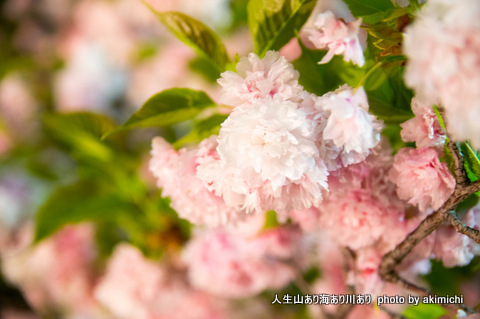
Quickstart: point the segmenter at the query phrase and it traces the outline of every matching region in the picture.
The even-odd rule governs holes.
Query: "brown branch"
[[[466,185],[470,182],[468,178],[468,176],[464,167],[464,160],[456,144],[456,143],[453,142],[449,140],[446,146],[450,152],[452,156],[453,163],[452,163],[456,184],[461,186]]]
[[[388,314],[392,319],[407,319],[407,318],[400,314],[396,313],[385,307],[381,305],[379,308],[384,312]]]
[[[401,277],[399,277],[397,282],[405,289],[418,293],[419,295],[428,296],[433,294],[428,290],[429,289],[417,285],[408,281]]]
[[[419,295],[428,296],[436,296],[438,295],[432,293],[427,289],[410,282],[399,276],[398,275],[397,283],[398,283],[405,289],[418,293]],[[456,312],[459,308],[463,310],[468,313],[475,313],[476,311],[469,307],[463,304],[440,304],[445,308],[451,310],[452,312]]]
[[[468,226],[460,220],[459,219],[455,211],[451,211],[447,216],[447,219],[456,230],[458,232],[463,234],[467,236],[473,240],[478,243],[480,243],[480,231],[474,228]]]
[[[399,277],[394,268],[403,261],[403,260],[419,242],[430,234],[440,225],[445,222],[445,215],[443,212],[442,207],[440,210],[430,215],[422,221],[416,229],[412,232],[399,244],[390,252],[384,255],[382,262],[379,268],[379,274],[383,280],[391,282],[398,282]]]

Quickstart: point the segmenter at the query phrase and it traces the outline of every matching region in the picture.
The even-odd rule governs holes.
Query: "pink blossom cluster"
[[[320,14],[315,18],[314,27],[305,28],[304,33],[315,49],[328,49],[327,53],[318,64],[328,63],[332,59],[334,55],[343,55],[344,60],[362,66],[364,65],[365,61],[363,53],[363,49],[360,43],[359,34],[360,26],[362,22],[361,18],[357,20],[346,23],[344,21],[337,19],[330,10]]]
[[[14,249],[4,249],[1,254],[2,260],[2,271],[9,280],[20,287],[28,303],[40,313],[46,313],[53,308],[62,310],[61,315],[67,318],[82,317],[102,317],[102,311],[94,299],[92,293],[95,284],[94,263],[96,256],[96,249],[93,239],[93,230],[92,225],[86,224],[75,227],[65,227],[54,236],[34,247],[27,246],[31,240],[32,231],[30,227],[23,228],[20,236],[25,237],[22,241],[23,245]]]
[[[378,143],[382,123],[368,112],[368,101],[363,88],[353,89],[346,86],[320,97],[305,92],[298,82],[298,73],[288,61],[272,50],[261,60],[252,53],[237,64],[237,74],[227,70],[218,81],[222,88],[222,100],[235,108],[223,124],[218,137],[218,159],[212,159],[198,166],[197,174],[216,194],[223,197],[227,205],[259,213],[268,210],[275,210],[280,213],[286,213],[293,209],[305,209],[318,204],[328,189],[327,178],[331,171],[362,161]]]
[[[436,151],[428,148],[421,148],[417,149],[403,148],[396,154],[394,164],[389,173],[389,177],[397,186],[397,193],[400,198],[414,205],[418,205],[419,210],[424,212],[429,208],[436,210],[448,199],[453,192],[455,185],[455,180],[448,168],[446,163],[441,163],[439,159]]]
[[[455,181],[445,163],[440,162],[438,152],[446,137],[433,110],[415,99],[412,103],[415,117],[403,124],[402,137],[407,141],[417,141],[418,149],[402,148],[394,157],[386,141],[380,142],[381,121],[368,112],[368,99],[362,87],[355,89],[345,86],[321,96],[308,93],[298,84],[298,72],[278,53],[271,51],[262,59],[252,54],[238,62],[237,73],[226,71],[218,82],[222,86],[221,101],[232,107],[232,111],[221,127],[219,134],[203,141],[198,147],[176,151],[161,138],[154,139],[150,168],[165,196],[169,196],[180,216],[195,223],[217,227],[197,231],[183,253],[191,285],[197,289],[232,299],[252,297],[267,289],[280,289],[296,278],[292,267],[303,268],[313,265],[330,274],[315,282],[314,287],[340,293],[346,291],[346,284],[353,285],[358,292],[377,294],[393,289],[380,280],[378,269],[383,255],[395,247],[413,230],[425,216],[441,206],[453,192]],[[430,271],[430,257],[442,260],[449,266],[466,264],[477,252],[469,241],[453,241],[454,249],[442,249],[434,234],[422,242],[399,267],[402,275],[413,280]],[[263,230],[264,211],[275,210],[282,223],[289,219],[301,229],[281,224],[272,230]],[[356,256],[345,271],[340,266],[345,263],[344,248]],[[249,212],[257,212],[255,216],[245,216]],[[330,243],[328,250],[322,242]]]
[[[216,300],[211,296],[205,293],[191,289],[185,279],[180,270],[170,269],[168,264],[161,264],[147,260],[139,250],[126,244],[117,246],[110,260],[105,274],[100,280],[94,291],[94,295],[97,300],[119,318],[137,318],[141,319],[154,318],[173,318],[202,319],[213,318],[218,319],[227,317],[226,304],[220,300]]]
[[[239,210],[226,205],[223,199],[207,189],[200,179],[196,177],[196,171],[198,166],[210,158],[214,158],[218,157],[215,149],[217,145],[216,139],[212,137],[203,141],[197,148],[192,150],[182,149],[178,151],[174,150],[170,144],[160,137],[156,137],[152,143],[152,158],[150,162],[150,169],[157,180],[157,185],[162,188],[162,196],[171,198],[171,205],[178,213],[180,217],[188,219],[193,223],[207,225],[211,227],[216,227],[223,224],[232,223],[244,217]]]
[[[480,92],[478,88],[480,84],[480,57],[478,53],[480,49],[480,4],[475,0],[450,1],[446,0],[431,0],[425,5],[415,19],[412,25],[407,28],[404,43],[404,50],[408,58],[405,76],[406,83],[416,90],[422,102],[429,105],[438,104],[445,108],[445,115],[449,133],[455,141],[469,140],[476,148],[480,148],[480,127],[477,122],[480,112]]]
[[[291,219],[302,228],[306,235],[314,237],[318,247],[318,262],[323,272],[327,271],[332,277],[319,279],[314,286],[319,292],[328,291],[339,294],[347,292],[346,284],[354,285],[356,291],[376,295],[390,291],[392,287],[384,284],[378,274],[378,269],[383,255],[394,248],[412,231],[416,228],[425,215],[441,206],[453,192],[455,181],[445,164],[440,162],[436,151],[428,148],[418,149],[403,148],[393,157],[387,144],[381,143],[370,154],[366,160],[332,173],[328,179],[330,192],[320,205],[304,210],[295,210],[290,213]],[[466,265],[474,256],[479,254],[478,249],[470,239],[448,228],[439,230],[440,236],[434,234],[420,243],[403,262],[398,269],[404,277],[414,281],[418,280],[418,275],[430,272],[430,258],[444,260],[445,266]],[[338,271],[347,261],[341,247],[345,247],[355,254],[353,266],[347,272]],[[444,242],[453,245],[447,249],[443,249],[441,238],[445,238],[444,233],[448,230],[459,239]],[[468,225],[476,226],[474,216],[480,216],[473,208],[464,220]],[[396,289],[395,294],[401,293]],[[410,206],[415,204],[418,208]]]
[[[255,295],[267,289],[281,289],[296,277],[296,251],[302,234],[297,228],[284,226],[273,229],[261,231],[259,235],[249,236],[226,230],[216,230],[206,232],[195,237],[187,247],[184,256],[186,262],[189,266],[189,277],[193,286],[216,295],[231,298],[240,298]]]
[[[171,197],[173,206],[181,216],[194,222],[216,226],[235,220],[235,213],[255,211],[259,213],[272,209],[284,214],[293,209],[305,209],[318,204],[328,189],[327,178],[330,172],[362,161],[377,144],[382,126],[381,122],[368,112],[368,101],[363,88],[353,89],[345,85],[337,90],[320,97],[305,92],[298,82],[298,73],[286,59],[273,51],[269,51],[262,60],[253,53],[241,59],[237,66],[237,73],[226,71],[218,81],[222,87],[221,100],[235,108],[223,124],[216,142],[210,137],[210,151],[194,160],[196,150],[181,150],[177,153],[155,139],[150,169],[158,179],[158,185],[164,188],[164,195]],[[204,213],[200,219],[194,211],[199,206],[179,198],[197,194],[210,194],[206,197],[229,207],[218,212]],[[176,170],[186,166],[177,159],[191,157],[188,173]],[[205,218],[209,219],[222,215],[220,220],[205,222]],[[191,209],[186,209],[185,205],[191,205]],[[219,208],[209,205],[214,210]]]

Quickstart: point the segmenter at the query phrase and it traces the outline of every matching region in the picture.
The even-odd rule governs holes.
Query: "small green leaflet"
[[[387,11],[389,9],[393,9],[394,7],[393,3],[389,0],[367,0],[369,1],[361,0],[343,0],[348,6],[354,16],[358,18],[359,17],[375,14],[379,12]]]
[[[441,306],[436,304],[425,304],[421,303],[416,306],[414,305],[409,307],[404,311],[403,315],[410,319],[437,319],[446,314],[446,310]]]
[[[455,175],[455,171],[453,154],[451,152],[448,146],[449,140],[448,136],[446,136],[446,138],[445,143],[443,148],[444,152],[444,156],[450,171],[451,172],[454,177]],[[440,111],[437,106],[433,106],[433,109],[439,121],[439,123],[442,129],[446,132],[446,130],[445,123],[441,114]]]
[[[156,11],[148,3],[144,2],[166,28],[180,40],[192,48],[201,56],[208,59],[217,67],[220,72],[224,71],[226,65],[229,61],[224,45],[218,35],[203,23],[182,13],[173,11],[163,12]]]
[[[255,52],[262,58],[268,50],[279,50],[293,38],[309,17],[315,5],[316,1],[312,0],[250,0],[247,7],[249,28],[254,40],[255,48]]]
[[[265,213],[265,221],[263,229],[266,230],[272,228],[278,227],[279,225],[276,212],[274,210],[270,210]]]
[[[474,174],[477,180],[480,178],[480,161],[477,156],[477,154],[473,150],[468,143],[462,143],[460,146],[462,152],[464,157],[467,171],[468,171]]]
[[[135,113],[123,125],[104,135],[103,139],[115,132],[140,127],[161,127],[192,119],[205,109],[216,105],[205,92],[184,88],[175,88],[165,90],[153,96]]]

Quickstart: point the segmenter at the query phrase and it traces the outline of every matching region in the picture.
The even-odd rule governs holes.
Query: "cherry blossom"
[[[472,0],[453,1],[439,0],[428,1],[417,16],[413,24],[406,29],[404,45],[404,50],[408,58],[405,76],[406,83],[415,89],[421,100],[427,104],[441,104],[445,109],[446,120],[450,137],[457,141],[470,140],[475,147],[480,147],[480,127],[477,122],[480,112],[480,92],[478,88],[480,84],[480,57],[478,53],[480,49],[480,5],[478,1]]]
[[[307,34],[308,38],[317,49],[328,49],[327,53],[318,64],[328,63],[332,59],[334,55],[343,55],[346,62],[350,61],[360,66],[364,66],[365,60],[362,48],[358,37],[360,25],[362,21],[361,19],[347,23],[337,19],[331,11],[326,11],[328,12],[321,13],[315,18],[314,28],[306,28],[304,32]]]
[[[436,115],[431,106],[423,103],[416,98],[412,98],[412,109],[415,115],[415,117],[401,124],[402,129],[401,134],[402,140],[406,142],[416,142],[416,146],[419,148],[430,147],[437,147],[442,148],[445,142],[446,138],[445,132],[443,130]]]
[[[417,149],[403,148],[395,155],[394,164],[389,173],[390,180],[397,185],[397,193],[400,198],[407,201],[413,205],[417,205],[421,212],[426,212],[427,208],[438,209],[448,198],[453,192],[455,185],[455,181],[446,164],[440,162],[436,151],[428,148]]]
[[[203,141],[197,149],[188,150],[184,148],[176,152],[171,145],[160,137],[156,137],[152,142],[152,158],[150,162],[150,170],[157,179],[157,185],[162,188],[162,195],[166,197],[170,197],[172,206],[178,213],[180,217],[187,219],[194,223],[202,224],[214,227],[236,221],[242,218],[244,214],[235,208],[227,207],[223,199],[207,189],[202,182],[196,175],[196,169],[199,164],[211,158],[214,159],[218,158],[215,148],[217,144],[215,136]]]
[[[345,85],[333,92],[329,92],[319,99],[320,106],[327,114],[327,124],[323,131],[323,138],[326,142],[331,141],[335,147],[341,150],[341,160],[344,166],[360,162],[365,159],[368,154],[370,149],[374,148],[380,141],[380,133],[384,123],[368,112],[369,107],[367,96],[362,86],[355,90]]]
[[[198,176],[207,183],[216,194],[223,197],[228,205],[234,207],[240,206],[248,211],[261,211],[274,209],[280,212],[296,209],[308,208],[321,200],[323,191],[327,189],[326,181],[328,172],[316,146],[316,129],[317,124],[314,120],[307,118],[307,112],[291,101],[276,100],[269,98],[236,108],[222,125],[218,139],[218,148],[219,159],[198,166]]]
[[[251,103],[258,99],[263,99],[269,96],[285,100],[298,101],[299,95],[304,88],[298,84],[299,74],[287,60],[277,52],[273,51],[268,51],[262,60],[256,54],[251,53],[246,57],[242,57],[236,67],[237,73],[231,71],[227,71],[221,74],[221,78],[217,81],[222,87],[220,102],[233,106],[237,106],[247,102]]]
[[[189,277],[193,286],[216,295],[232,298],[240,298],[255,295],[266,289],[279,289],[289,283],[295,276],[294,269],[290,263],[301,235],[296,228],[287,228],[279,227],[261,233],[256,237],[251,238],[238,235],[222,230],[212,231],[197,235],[186,247],[184,258],[189,267]]]

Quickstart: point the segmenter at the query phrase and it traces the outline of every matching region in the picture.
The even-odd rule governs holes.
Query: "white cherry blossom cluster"
[[[218,137],[218,157],[198,166],[197,176],[207,183],[209,189],[223,197],[228,206],[259,212],[273,209],[280,213],[286,213],[293,209],[305,209],[320,203],[324,193],[328,192],[327,177],[331,171],[362,161],[379,142],[382,123],[368,112],[368,101],[363,88],[355,89],[346,86],[320,97],[305,92],[298,82],[298,74],[288,62],[276,52],[269,51],[263,60],[251,53],[247,59],[242,59],[237,66],[237,74],[229,71],[222,74],[222,78],[217,81],[223,86],[222,101],[234,107],[233,111],[223,124]]]

